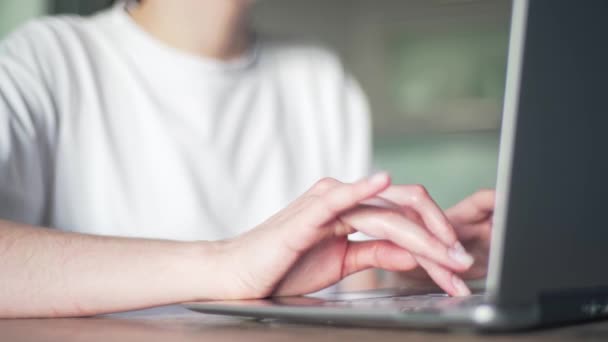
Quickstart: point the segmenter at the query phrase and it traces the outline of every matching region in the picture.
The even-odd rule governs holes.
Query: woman
[[[456,272],[468,270],[474,262],[459,241],[453,224],[419,186],[392,186],[385,174],[351,184],[327,179],[305,192],[316,179],[329,176],[349,183],[367,174],[369,164],[369,125],[364,97],[334,55],[323,49],[298,45],[285,45],[252,36],[247,21],[251,0],[145,0],[135,4],[120,4],[91,18],[63,17],[34,21],[9,37],[0,48],[0,217],[10,221],[0,222],[0,273],[13,275],[0,289],[0,317],[87,315],[200,299],[232,299],[309,293],[334,283],[349,274],[372,266],[405,272],[421,265],[439,285],[454,296],[470,293]],[[479,205],[472,199],[457,213],[465,215],[464,226],[481,215],[487,221],[491,212],[491,200]],[[358,230],[383,240],[349,244],[346,236]],[[54,227],[55,232],[35,227]]]

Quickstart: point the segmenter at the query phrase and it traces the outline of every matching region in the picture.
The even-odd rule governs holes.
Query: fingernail
[[[455,243],[453,247],[448,250],[448,253],[451,259],[452,259],[458,263],[468,268],[469,267],[474,263],[474,259],[471,255],[467,253],[465,249],[460,242]]]
[[[386,183],[387,179],[389,176],[387,172],[378,172],[369,178],[369,180],[370,184],[375,185],[381,185]]]
[[[457,296],[467,296],[471,295],[471,292],[467,285],[464,282],[464,281],[457,276],[456,275],[452,275],[452,283],[457,292]]]

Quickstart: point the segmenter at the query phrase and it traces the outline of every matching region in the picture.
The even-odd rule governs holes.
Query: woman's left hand
[[[473,255],[475,259],[474,265],[461,276],[466,279],[480,279],[487,275],[494,208],[495,206],[495,190],[481,190],[472,195],[446,211],[446,215],[455,228],[458,238],[464,245],[467,251]]]

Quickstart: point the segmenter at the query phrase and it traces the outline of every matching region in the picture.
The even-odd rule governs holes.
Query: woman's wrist
[[[222,246],[225,243],[221,241],[195,241],[195,242],[185,242],[185,249],[182,245],[182,253],[180,265],[177,266],[187,288],[188,297],[193,301],[216,299],[224,298],[222,289],[225,284],[224,278],[226,271],[221,264]]]

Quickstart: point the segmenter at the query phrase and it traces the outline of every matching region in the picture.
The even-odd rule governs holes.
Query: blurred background
[[[369,98],[372,108],[374,128],[374,168],[391,171],[396,182],[425,184],[441,206],[448,207],[479,188],[495,186],[499,132],[505,75],[511,0],[263,0],[256,4],[254,23],[258,30],[268,34],[324,44],[340,54],[349,70],[356,76]],[[1,0],[0,5],[0,38],[30,18],[46,14],[75,13],[87,15],[111,5],[112,0]]]

